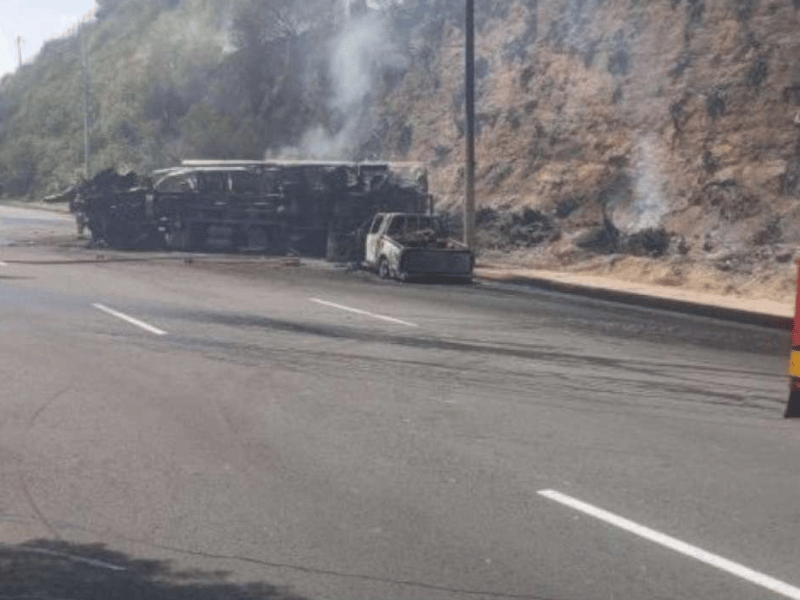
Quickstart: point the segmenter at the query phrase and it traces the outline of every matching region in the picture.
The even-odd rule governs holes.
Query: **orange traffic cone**
[[[785,418],[800,418],[800,323],[797,321],[800,316],[800,274],[798,277],[798,291],[796,299],[796,308],[792,334],[792,348],[788,372],[790,379],[790,389],[789,398],[784,415]]]

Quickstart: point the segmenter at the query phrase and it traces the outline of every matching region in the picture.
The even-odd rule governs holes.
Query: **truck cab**
[[[383,278],[394,278],[405,280],[411,277],[441,277],[471,279],[475,259],[469,248],[460,242],[448,237],[446,230],[440,218],[432,215],[411,213],[378,213],[374,217],[365,239],[364,257],[367,268],[375,270]]]

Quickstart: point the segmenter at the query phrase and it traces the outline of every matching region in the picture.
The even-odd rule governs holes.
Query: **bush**
[[[593,251],[598,253],[611,254],[617,251],[619,236],[619,232],[609,221],[601,225],[590,229],[579,235],[575,241],[575,245],[581,248]]]
[[[651,228],[629,235],[625,236],[620,240],[619,247],[620,252],[637,256],[649,256],[656,257],[661,256],[667,253],[670,242],[670,237],[663,228]]]

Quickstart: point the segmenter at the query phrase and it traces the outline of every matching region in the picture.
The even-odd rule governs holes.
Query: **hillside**
[[[304,86],[313,84],[324,43],[331,34],[333,11],[329,2],[242,0],[100,0],[96,19],[84,26],[82,33],[87,65],[91,172],[109,168],[145,170],[176,164],[180,159],[211,156],[223,158],[261,158],[266,150],[299,139],[309,122],[324,121],[312,97],[304,96]],[[0,82],[0,184],[9,196],[40,195],[65,187],[83,170],[83,78],[81,64],[81,32],[76,30],[46,44],[37,58]],[[313,6],[313,28],[306,27]]]
[[[497,4],[494,14],[484,15],[478,37],[479,115],[478,167],[483,247],[500,250],[505,260],[545,267],[575,265],[635,279],[651,279],[673,285],[691,284],[716,290],[785,297],[796,290],[796,251],[800,237],[800,35],[800,2],[671,0],[644,2],[633,0],[533,1]],[[408,153],[434,164],[432,180],[447,206],[456,206],[460,199],[463,153],[459,22],[443,22],[432,63],[390,97],[390,115],[403,114],[405,126],[415,132]],[[665,255],[660,268],[641,260],[590,260],[593,255],[616,254]],[[399,145],[402,131],[395,131],[395,145]]]
[[[486,255],[536,266],[584,265],[594,256],[660,256],[676,285],[692,264],[703,264],[728,277],[794,277],[793,260],[800,235],[800,0],[511,0],[504,2],[476,0],[477,22],[479,240]],[[402,158],[427,162],[440,208],[457,212],[463,187],[463,6],[443,0],[385,0],[373,3],[318,0],[139,0],[104,0],[97,20],[85,29],[91,77],[92,167],[148,169],[191,157],[260,158],[266,154],[361,158]],[[0,83],[0,183],[8,194],[37,196],[68,184],[82,166],[80,43],[75,34],[49,43],[36,60]],[[607,270],[620,261],[593,260]]]

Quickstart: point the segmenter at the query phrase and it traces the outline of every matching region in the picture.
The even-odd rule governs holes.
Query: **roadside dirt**
[[[546,255],[520,251],[507,254],[492,252],[485,253],[479,263],[491,277],[506,277],[514,274],[536,276],[607,289],[617,289],[661,297],[684,299],[711,305],[739,308],[783,316],[793,316],[798,277],[797,264],[793,261],[770,265],[757,265],[751,272],[741,273],[721,270],[713,265],[698,263],[682,257],[653,258],[616,255],[595,257],[564,266]]]

